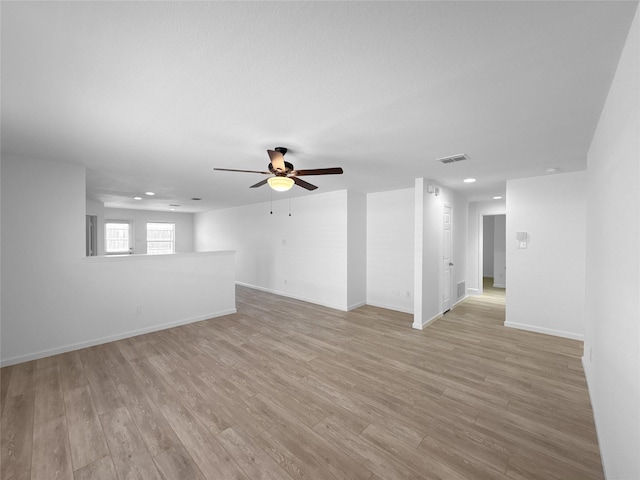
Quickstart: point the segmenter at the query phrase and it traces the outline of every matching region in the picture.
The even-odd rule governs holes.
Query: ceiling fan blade
[[[302,187],[308,190],[314,190],[318,188],[318,187],[307,182],[296,177],[290,177],[297,185]]]
[[[272,150],[267,150],[269,156],[273,167],[276,171],[285,172],[285,166],[284,157],[282,153],[278,151]]]
[[[289,176],[294,177],[305,176],[318,175],[341,174],[343,173],[343,169],[340,167],[335,167],[333,168],[310,169],[308,170],[295,170],[290,172]]]
[[[255,173],[271,175],[271,174],[272,173],[263,171],[243,170],[233,169],[219,168],[215,168],[212,170],[223,171],[236,172],[251,173]]]
[[[268,179],[265,179],[251,186],[250,188],[254,188],[259,187],[266,184],[268,181]]]

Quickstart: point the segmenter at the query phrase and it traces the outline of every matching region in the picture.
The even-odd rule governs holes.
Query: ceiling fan
[[[284,160],[284,156],[287,152],[287,148],[283,147],[277,147],[273,150],[267,150],[270,160],[267,171],[239,170],[235,169],[215,168],[213,170],[223,171],[266,174],[264,175],[274,175],[255,184],[249,188],[256,188],[268,183],[271,188],[277,191],[287,191],[295,184],[308,190],[316,190],[318,187],[299,178],[300,176],[343,174],[343,169],[339,167],[302,170],[295,170],[293,164]]]

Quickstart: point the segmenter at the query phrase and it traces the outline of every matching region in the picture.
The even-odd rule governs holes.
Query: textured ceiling
[[[544,174],[548,166],[570,171],[585,169],[587,152],[638,2],[631,2],[85,2],[1,2],[2,154],[71,162],[87,165],[87,194],[111,206],[167,210],[172,202],[189,212],[267,201],[271,196],[270,188],[248,189],[264,176],[213,171],[213,167],[265,170],[269,161],[265,149],[283,145],[291,150],[285,158],[299,169],[343,166],[345,175],[307,178],[318,186],[317,193],[346,188],[366,192],[412,187],[416,177],[426,177],[465,193],[472,200],[486,200],[505,191],[505,180]],[[471,160],[445,166],[435,161],[438,157],[465,152]],[[157,197],[137,202],[131,198],[151,189]],[[314,194],[295,186],[292,196]],[[476,177],[475,185],[462,184],[465,177]]]

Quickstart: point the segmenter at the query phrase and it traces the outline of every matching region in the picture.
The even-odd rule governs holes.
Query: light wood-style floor
[[[346,313],[239,287],[236,314],[1,369],[1,479],[177,479],[315,479],[319,480],[396,479],[599,479],[603,477],[590,404],[580,360],[582,343],[503,327],[504,295],[470,298],[422,332],[411,329],[412,316],[368,306]]]

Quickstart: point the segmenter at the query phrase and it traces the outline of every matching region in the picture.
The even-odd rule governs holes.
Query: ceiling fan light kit
[[[287,148],[283,147],[277,147],[273,150],[267,150],[270,160],[267,171],[242,170],[222,168],[214,168],[214,170],[221,171],[250,173],[254,173],[268,175],[273,175],[273,177],[263,180],[251,186],[250,188],[256,188],[268,183],[273,190],[280,192],[288,191],[295,184],[308,190],[316,190],[318,187],[299,178],[300,176],[342,174],[344,170],[340,167],[303,170],[295,170],[293,164],[284,160],[284,156],[287,152]]]
[[[280,192],[288,191],[294,184],[293,179],[286,177],[279,176],[275,176],[268,179],[267,181],[270,187],[274,190]]]

